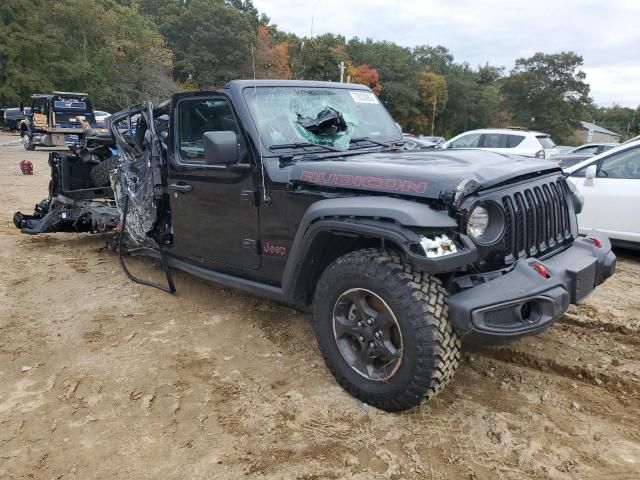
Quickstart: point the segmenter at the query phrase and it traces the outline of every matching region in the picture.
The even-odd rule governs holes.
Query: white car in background
[[[105,121],[112,115],[108,112],[95,110],[94,113],[95,119],[97,124],[101,127],[105,127],[107,126],[107,122]]]
[[[620,145],[617,143],[589,143],[571,149],[565,154],[591,154],[596,155],[612,149]]]
[[[575,186],[584,200],[583,210],[578,216],[579,232],[586,235],[591,229],[596,229],[606,234],[614,244],[624,247],[640,249],[640,141],[636,140],[625,144],[588,159],[567,169],[568,178]]]
[[[102,121],[106,120],[107,116],[108,117],[112,115],[108,112],[104,111],[95,110],[94,113],[97,122],[98,121]]]
[[[465,132],[443,143],[439,148],[450,149],[479,149],[539,158],[549,158],[560,153],[550,136],[544,133],[513,128],[515,129],[481,129]]]

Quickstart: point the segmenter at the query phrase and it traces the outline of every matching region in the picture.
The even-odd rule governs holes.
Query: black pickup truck
[[[435,395],[449,382],[459,362],[462,342],[494,344],[541,332],[614,273],[616,261],[608,239],[598,231],[579,238],[576,217],[583,203],[557,166],[551,162],[475,150],[409,151],[403,148],[403,135],[376,96],[364,86],[302,81],[234,81],[219,90],[181,93],[157,107],[146,104],[112,115],[111,136],[86,141],[91,154],[51,153],[52,179],[50,193],[31,216],[15,213],[14,222],[24,233],[67,231],[105,231],[117,228],[122,253],[160,257],[172,292],[171,270],[175,268],[312,312],[317,342],[331,372],[345,389],[365,403],[390,411],[406,410]],[[87,174],[102,159],[111,179],[98,186]],[[100,154],[109,143],[120,155]]]
[[[2,111],[4,127],[10,130],[19,130],[20,128],[21,121],[25,119],[31,112],[31,108],[21,108],[18,107],[14,108],[6,108]]]

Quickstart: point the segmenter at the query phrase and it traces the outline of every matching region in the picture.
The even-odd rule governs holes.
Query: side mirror
[[[450,142],[447,141],[439,145],[439,148],[443,149],[447,149],[450,148]]]
[[[597,174],[597,166],[595,165],[591,165],[586,169],[585,176],[585,180],[584,184],[587,185],[593,185]]]
[[[237,163],[239,159],[238,142],[236,133],[232,131],[217,131],[215,132],[205,132],[203,135],[204,151],[205,163],[213,165],[218,165],[233,164]]]

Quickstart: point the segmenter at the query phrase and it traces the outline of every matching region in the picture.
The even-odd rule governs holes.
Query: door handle
[[[172,184],[169,186],[170,190],[182,193],[188,193],[193,191],[193,186],[189,184],[181,182],[180,183],[176,183]]]

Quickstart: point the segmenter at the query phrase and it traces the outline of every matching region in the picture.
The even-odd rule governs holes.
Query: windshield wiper
[[[350,139],[349,150],[352,144],[363,143],[370,143],[374,145],[381,146],[388,148],[392,148],[396,146],[401,146],[405,143],[404,141],[394,142],[382,142],[372,139],[368,137],[359,137]]]
[[[337,152],[342,152],[343,150],[327,145],[323,144],[319,144],[304,142],[296,142],[298,143],[282,144],[275,145],[268,147],[271,150],[294,149],[298,149],[319,148],[317,147],[324,149],[328,151]]]

